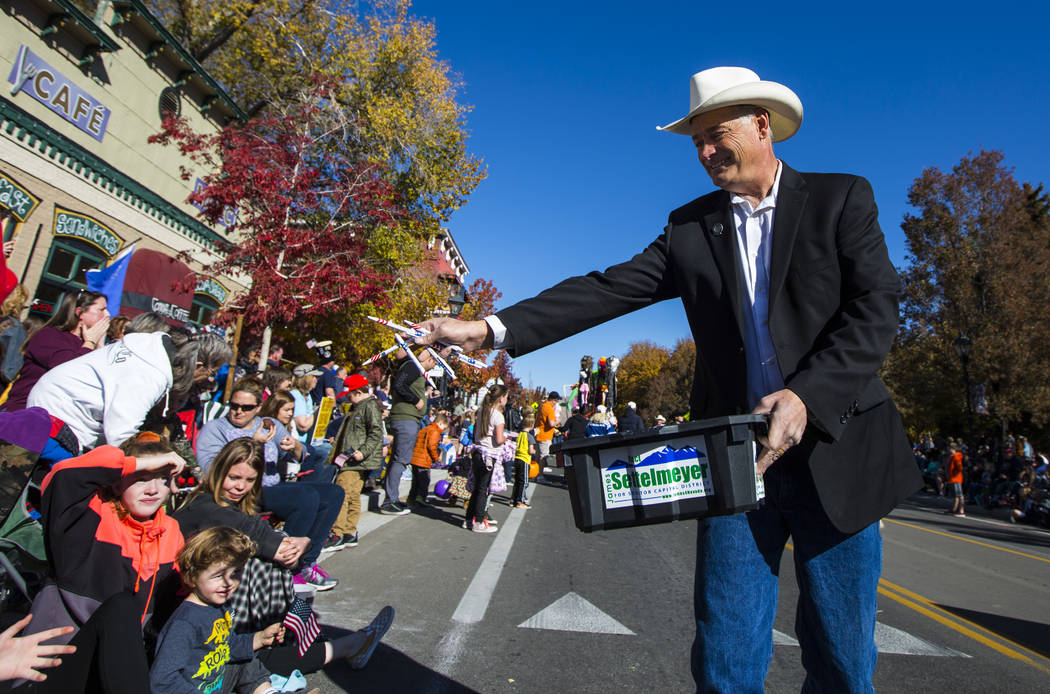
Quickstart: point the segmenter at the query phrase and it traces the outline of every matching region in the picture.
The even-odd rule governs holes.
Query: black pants
[[[101,604],[69,643],[77,648],[75,653],[61,656],[61,665],[56,668],[44,669],[47,679],[40,683],[31,682],[13,691],[39,694],[93,694],[97,693],[116,694],[142,694],[150,690],[149,671],[140,622],[140,608],[130,593],[120,593],[111,597]]]
[[[430,468],[425,468],[415,465],[411,465],[412,479],[408,500],[417,499],[425,502],[428,493],[430,482]]]
[[[271,673],[287,677],[296,669],[305,674],[310,674],[323,668],[325,653],[324,641],[319,635],[300,659],[298,655],[296,642],[290,629],[286,635],[284,643],[270,648],[259,649],[255,654]]]
[[[468,527],[472,527],[474,522],[484,520],[485,506],[492,474],[492,470],[488,468],[480,451],[474,450],[472,454],[472,470],[474,481],[474,489],[470,497],[466,511],[466,520]]]
[[[529,474],[529,463],[520,459],[513,460],[514,476],[512,495],[512,503],[524,503],[525,484]]]

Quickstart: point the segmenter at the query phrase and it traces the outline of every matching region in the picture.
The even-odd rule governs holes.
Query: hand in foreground
[[[253,646],[254,650],[258,650],[264,647],[275,645],[277,643],[283,643],[285,630],[284,626],[280,623],[275,623],[255,633],[253,639]]]
[[[459,346],[468,352],[492,347],[492,337],[487,323],[483,320],[466,321],[449,318],[434,318],[421,323],[421,327],[430,333],[420,338],[416,338],[416,342],[422,344],[431,344],[438,342]]]
[[[13,253],[15,243],[14,239],[3,243],[3,253],[5,258],[10,257]]]
[[[790,389],[784,389],[770,394],[763,398],[753,410],[752,414],[768,415],[768,433],[764,436],[760,436],[758,441],[764,448],[757,461],[758,474],[762,474],[790,448],[801,441],[807,424],[807,409],[803,401]]]
[[[73,632],[73,627],[59,627],[23,637],[15,635],[31,622],[31,614],[14,624],[0,635],[0,682],[18,678],[39,682],[46,680],[46,676],[37,669],[57,667],[61,662],[61,658],[47,657],[74,653],[77,647],[68,645],[41,645],[41,642]]]
[[[296,439],[289,435],[285,435],[278,444],[280,449],[286,451],[290,451],[296,448],[297,439]]]

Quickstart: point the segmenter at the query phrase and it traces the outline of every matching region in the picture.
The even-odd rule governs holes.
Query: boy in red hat
[[[330,551],[358,545],[357,525],[361,510],[361,491],[370,471],[380,469],[382,464],[383,428],[380,407],[370,391],[367,378],[360,374],[353,374],[345,379],[344,384],[351,403],[351,408],[340,426],[327,461],[341,467],[335,481],[345,492],[343,511],[337,517],[325,549]]]

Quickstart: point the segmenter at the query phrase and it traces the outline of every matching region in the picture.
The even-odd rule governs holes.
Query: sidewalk
[[[996,507],[992,509],[987,509],[977,504],[967,503],[965,507],[966,516],[989,518],[1009,523],[1012,509],[1008,507]],[[909,501],[926,508],[945,510],[951,509],[953,502],[952,497],[940,496],[926,492],[918,492],[907,499]],[[1041,529],[1036,526],[1028,526]]]

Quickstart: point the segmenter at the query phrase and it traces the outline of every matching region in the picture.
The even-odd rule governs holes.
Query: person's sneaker
[[[338,586],[338,580],[330,576],[315,563],[309,567],[305,568],[294,580],[302,577],[304,582],[312,586],[319,591],[326,591]]]
[[[353,547],[357,546],[359,541],[357,532],[350,534],[344,534],[342,539],[346,546]]]
[[[394,609],[390,606],[384,606],[368,626],[361,631],[367,636],[364,644],[352,655],[347,658],[351,669],[360,670],[366,666],[380,641],[389,629],[394,618]]]
[[[322,549],[322,553],[342,550],[347,546],[346,537],[348,536],[341,536],[333,533],[329,535]]]
[[[493,518],[488,512],[486,512],[484,518],[487,523],[491,525],[497,525],[498,521]]]
[[[432,504],[428,502],[425,498],[417,498],[412,502],[414,506],[422,508],[428,508],[432,506]]]
[[[473,523],[472,531],[476,533],[492,533],[497,532],[497,528],[492,525],[487,521],[483,520],[483,521]]]
[[[530,504],[529,504],[525,502],[520,502],[516,504],[515,503],[515,508],[526,509],[527,509],[531,508]]]
[[[387,515],[404,515],[410,513],[410,510],[396,503],[390,502],[391,503],[386,503],[380,506],[379,513]]]

